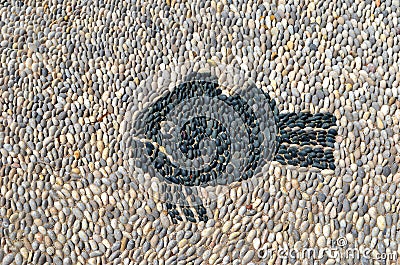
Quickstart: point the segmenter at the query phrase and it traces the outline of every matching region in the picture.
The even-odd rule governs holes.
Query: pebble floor
[[[0,10],[0,263],[5,264],[196,264],[399,264],[400,256],[400,153],[399,128],[400,110],[399,33],[400,1],[286,1],[280,0],[263,3],[259,1],[137,1],[28,1],[1,1]],[[143,83],[148,75],[198,57],[220,64],[232,64],[249,71],[250,77],[276,101],[280,113],[307,111],[313,113],[328,112],[336,116],[337,134],[334,145],[335,169],[301,168],[272,162],[263,182],[249,194],[242,185],[237,185],[207,208],[208,221],[196,223],[183,221],[173,224],[167,215],[166,206],[132,186],[132,178],[143,179],[143,176],[125,174],[121,139],[125,129],[124,116],[126,111],[149,101],[157,89],[157,83],[147,88]],[[322,249],[338,247],[343,255],[324,255]],[[301,255],[301,250],[319,250],[321,260],[312,255]],[[345,249],[358,249],[360,256],[346,255]],[[278,251],[279,247],[291,251],[292,256]],[[177,79],[172,73],[168,78]]]

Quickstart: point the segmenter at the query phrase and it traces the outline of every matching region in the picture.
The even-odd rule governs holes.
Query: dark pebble
[[[321,192],[321,194],[320,192],[317,196],[319,200],[319,201],[324,202],[326,199],[326,195],[325,194]]]
[[[385,177],[387,177],[391,174],[391,170],[389,166],[385,166],[384,165],[383,170],[382,172]]]
[[[320,169],[324,169],[324,166],[318,163],[314,162],[312,165],[312,166]]]

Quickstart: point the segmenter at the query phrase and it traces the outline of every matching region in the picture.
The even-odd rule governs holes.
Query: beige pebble
[[[232,221],[228,220],[230,221],[228,221],[224,224],[222,228],[222,232],[225,233],[229,231],[232,226]]]
[[[207,228],[201,232],[202,237],[207,237],[211,236],[214,231],[214,228],[212,227],[208,228]]]
[[[376,119],[377,124],[377,128],[381,130],[385,129],[384,128],[384,125],[382,120],[378,117]]]
[[[397,184],[400,183],[400,172],[398,173],[396,173],[393,177],[394,184],[395,183]]]
[[[294,42],[292,41],[288,41],[287,44],[288,49],[291,50],[294,48]]]
[[[386,221],[384,216],[378,216],[377,221],[377,225],[380,230],[384,230],[386,227]]]

